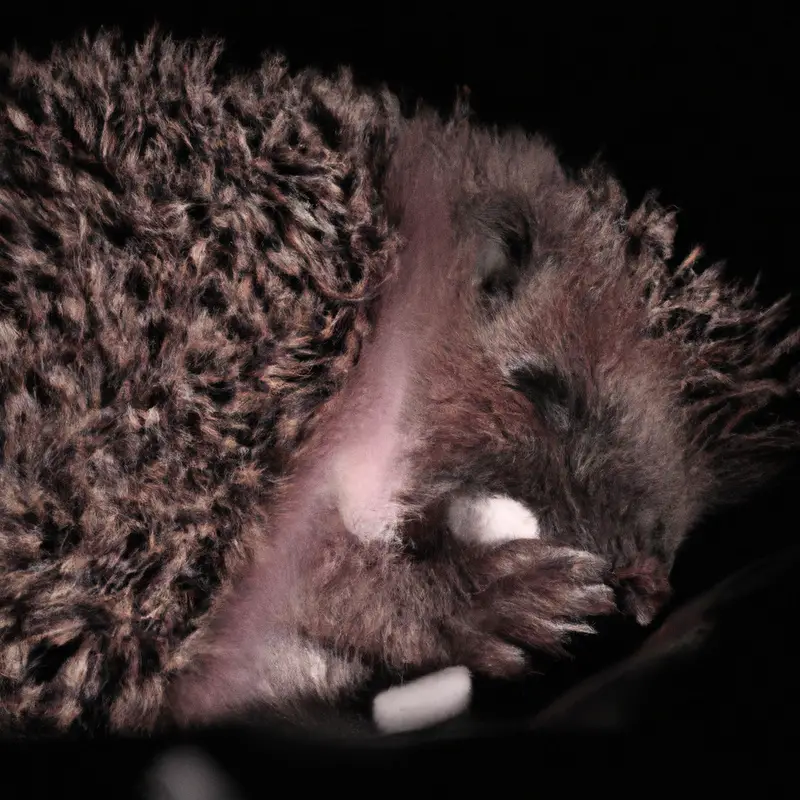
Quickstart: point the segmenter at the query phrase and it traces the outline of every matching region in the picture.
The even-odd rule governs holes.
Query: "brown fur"
[[[799,442],[795,425],[758,415],[797,390],[797,380],[773,378],[780,356],[796,351],[797,336],[779,337],[782,307],[756,308],[751,294],[723,284],[717,267],[695,275],[694,259],[669,267],[675,220],[651,199],[630,215],[619,186],[599,168],[570,178],[545,142],[517,133],[500,134],[476,127],[461,110],[447,123],[424,111],[402,121],[390,96],[356,91],[345,73],[332,82],[307,71],[291,77],[274,58],[247,78],[214,75],[218,49],[210,43],[178,45],[154,33],[131,54],[108,34],[36,63],[20,52],[2,63],[0,135],[0,434],[0,678],[8,723],[150,729],[164,713],[182,722],[205,721],[254,705],[301,715],[307,701],[332,702],[356,689],[377,664],[405,671],[462,662],[493,675],[515,674],[527,666],[526,650],[559,654],[587,616],[612,611],[611,584],[623,609],[647,623],[668,594],[668,573],[681,541],[703,513],[757,485],[782,450]],[[542,522],[543,539],[490,547],[457,545],[440,520],[453,492],[509,494],[534,509]],[[380,451],[397,445],[401,535],[364,540],[349,530],[344,496],[361,501],[359,463],[380,477]]]
[[[395,245],[375,185],[393,128],[394,112],[387,99],[355,91],[346,72],[330,82],[309,72],[290,77],[282,61],[270,58],[253,75],[223,78],[214,71],[221,49],[216,43],[180,44],[154,33],[127,54],[117,36],[101,34],[35,63],[22,51],[0,61],[0,417],[3,449],[0,470],[0,658],[4,716],[11,720],[45,720],[62,728],[84,718],[94,725],[149,725],[161,702],[166,676],[174,669],[192,632],[201,626],[218,585],[246,558],[249,536],[266,525],[262,507],[322,405],[354,363],[368,323],[369,300],[385,277]]]

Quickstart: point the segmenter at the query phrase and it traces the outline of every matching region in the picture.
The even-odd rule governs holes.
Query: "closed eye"
[[[568,378],[557,370],[529,362],[509,366],[506,371],[507,383],[512,389],[521,393],[530,401],[534,408],[545,421],[554,427],[561,430],[568,428],[579,412],[579,396]]]

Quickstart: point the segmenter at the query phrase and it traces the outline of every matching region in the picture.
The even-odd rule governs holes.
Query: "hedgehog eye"
[[[509,386],[524,395],[531,403],[536,411],[547,423],[560,430],[568,429],[578,410],[576,395],[567,377],[556,370],[530,363],[510,365],[506,370],[506,379]]]

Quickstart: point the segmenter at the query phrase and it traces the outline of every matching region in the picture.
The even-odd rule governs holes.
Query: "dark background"
[[[435,4],[244,3],[224,0],[214,3],[116,3],[97,10],[85,2],[19,4],[2,12],[0,51],[18,44],[44,55],[52,42],[101,25],[117,25],[134,38],[156,21],[180,37],[205,33],[226,38],[228,62],[245,67],[255,64],[264,50],[282,51],[294,66],[315,65],[325,69],[348,63],[363,83],[386,83],[410,105],[421,98],[446,112],[453,104],[458,86],[467,86],[477,119],[502,126],[515,125],[544,133],[558,147],[567,165],[577,168],[599,153],[614,170],[636,203],[647,190],[657,188],[662,202],[679,208],[678,256],[700,242],[711,260],[726,259],[732,275],[751,281],[760,273],[763,298],[768,301],[798,288],[796,229],[798,178],[798,26],[791,20],[789,3],[702,12],[700,2],[686,8],[670,3],[629,6],[484,2],[480,4]],[[794,503],[800,483],[792,472],[786,480],[741,509],[708,521],[686,550],[674,573],[679,600],[694,594],[762,554],[795,541]],[[771,641],[772,658],[784,658],[788,638]],[[795,319],[800,323],[800,303],[793,304]]]

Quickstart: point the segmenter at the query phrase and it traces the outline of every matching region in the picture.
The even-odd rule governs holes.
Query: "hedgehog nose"
[[[622,612],[635,618],[638,624],[645,626],[651,624],[659,612],[663,609],[671,594],[668,578],[668,568],[652,556],[639,559],[628,565],[617,569],[615,573],[615,581],[618,598],[618,605]]]

